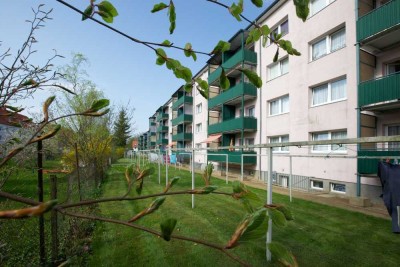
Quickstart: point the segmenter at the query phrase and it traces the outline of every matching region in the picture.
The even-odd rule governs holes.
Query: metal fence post
[[[51,255],[52,265],[56,267],[56,262],[58,258],[58,216],[57,211],[53,209],[51,212],[51,243],[52,241],[51,250]],[[55,175],[51,175],[50,178],[51,194],[51,198],[52,200],[57,199],[57,178]]]

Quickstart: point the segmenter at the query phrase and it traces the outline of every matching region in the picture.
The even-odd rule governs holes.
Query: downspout
[[[259,144],[262,144],[262,122],[263,118],[262,113],[262,92],[263,88],[262,86],[259,90],[259,97],[260,95],[259,102],[259,115],[258,119],[259,123]],[[259,73],[260,79],[262,76],[262,56],[261,58],[262,52],[262,42],[260,38],[259,43],[259,59],[260,59],[258,63],[259,69]],[[258,164],[259,174],[259,179],[260,181],[262,177],[261,172],[261,161],[262,155],[261,157],[262,152],[262,148],[259,148]]]
[[[356,41],[356,68],[357,90],[357,107],[356,111],[357,113],[357,138],[361,138],[361,110],[358,103],[359,94],[360,74],[360,68],[359,64],[360,60],[360,45],[357,39]],[[359,173],[359,159],[357,158],[357,165],[356,163],[357,169],[357,187],[356,189],[357,197],[361,197],[361,176]],[[355,10],[356,32],[356,39],[357,37],[357,32],[358,10],[358,0],[355,0]],[[358,157],[358,153],[360,150],[360,144],[357,144],[357,155]]]
[[[241,140],[240,145],[243,146],[244,144],[244,93],[243,91],[241,102],[241,115],[240,115],[242,119]],[[245,53],[244,48],[245,50],[244,43],[244,32],[242,29],[241,40],[241,45],[242,59],[243,57],[242,64],[242,69],[244,69],[244,59]],[[242,71],[241,74],[241,82],[244,83],[244,75]],[[243,147],[241,150],[241,153],[243,153]]]

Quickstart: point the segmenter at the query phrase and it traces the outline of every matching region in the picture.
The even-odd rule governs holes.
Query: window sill
[[[347,47],[345,44],[344,46],[340,48],[330,52],[319,57],[315,59],[312,59],[308,62],[311,63],[318,61],[318,60],[326,57],[338,51],[342,50]]]
[[[274,117],[287,114],[291,113],[289,112],[284,112],[286,113],[281,113],[272,115],[268,115],[268,118]]]
[[[282,74],[276,77],[266,81],[266,83],[270,83],[269,82],[277,79],[288,74],[289,72]]]
[[[347,150],[345,151],[328,150],[325,151],[317,151],[311,150],[311,153],[316,154],[330,154],[326,156],[338,155],[342,155],[347,154]]]
[[[315,105],[311,105],[310,108],[314,108],[322,106],[336,103],[346,101],[347,99],[348,98],[345,98],[337,100],[324,103]]]

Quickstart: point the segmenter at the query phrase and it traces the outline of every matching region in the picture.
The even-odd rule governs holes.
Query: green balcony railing
[[[363,82],[359,84],[358,92],[359,96],[358,98],[359,106],[360,107],[371,104],[387,101],[393,100],[400,99],[400,73],[396,73],[377,79]]]
[[[182,96],[176,101],[175,102],[172,106],[173,111],[174,110],[178,109],[181,105],[185,103],[190,104],[194,103],[193,102],[193,98],[192,96],[188,96],[184,95],[186,96]]]
[[[147,142],[147,147],[152,147],[156,146],[156,142],[150,141],[151,142]]]
[[[159,139],[156,141],[156,145],[167,145],[168,143],[168,139],[166,139],[162,138],[164,139]]]
[[[231,164],[241,164],[241,156],[242,154],[247,155],[255,155],[253,156],[243,156],[243,163],[246,164],[256,164],[257,161],[256,152],[252,151],[233,151],[223,150],[219,150],[217,151],[208,151],[207,154],[207,160],[209,161],[226,162],[226,156],[222,155],[215,155],[218,154],[227,154],[228,156],[228,163]]]
[[[360,158],[359,160],[358,158],[358,173],[363,174],[377,174],[377,171],[378,163],[380,159],[364,159]],[[391,157],[400,156],[400,151],[396,150],[390,151],[366,150],[359,150],[358,152],[358,156],[380,157],[386,157],[390,159]]]
[[[393,0],[389,2],[359,18],[357,22],[357,41],[359,42],[367,38],[383,31],[391,28],[395,26],[400,26],[400,0]]]
[[[257,130],[257,119],[253,117],[239,117],[241,118],[236,118],[224,121],[220,123],[213,124],[208,126],[208,134],[222,133],[227,132],[234,132],[241,131],[243,128],[245,131],[249,131]]]
[[[172,124],[173,126],[181,124],[187,122],[192,122],[193,116],[188,114],[182,114],[176,118],[172,120]]]
[[[157,132],[168,132],[168,126],[158,126],[157,128]]]
[[[254,52],[243,48],[239,50],[235,53],[235,54],[224,62],[223,61],[222,66],[225,69],[231,69],[240,64],[243,62],[245,63],[249,63],[254,65],[257,64],[257,53]],[[220,75],[222,71],[221,67],[218,67],[215,71],[211,72],[208,78],[208,82],[211,84],[212,83],[219,78]]]
[[[162,119],[167,119],[169,118],[169,114],[167,113],[159,113],[156,118],[157,121],[164,120]]]
[[[250,96],[254,98],[257,97],[257,88],[253,85],[249,83],[246,83],[242,82],[238,84],[225,91],[214,97],[209,99],[208,103],[208,107],[210,110],[216,107],[234,99],[243,96],[241,95]]]
[[[177,141],[192,140],[192,133],[178,133],[172,136],[172,141]]]

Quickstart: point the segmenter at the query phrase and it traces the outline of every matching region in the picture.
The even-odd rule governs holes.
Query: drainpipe
[[[360,60],[360,45],[358,41],[356,43],[356,69],[357,89],[357,107],[358,105],[358,100],[359,94],[358,89],[359,91],[360,77],[360,68],[359,64]],[[361,120],[361,110],[359,106],[356,110],[357,114],[357,138],[361,138],[361,124],[360,126]],[[361,197],[361,176],[358,171],[359,165],[359,160],[357,157],[357,191],[357,197]],[[358,0],[355,0],[355,16],[356,22],[357,24],[358,16]],[[357,144],[357,155],[358,157],[358,152],[360,149],[360,144]],[[357,37],[357,26],[356,28],[356,39]]]
[[[262,111],[262,92],[263,88],[262,87],[259,89],[259,97],[260,95],[259,104],[259,115],[258,119],[259,123],[259,144],[262,144],[262,118],[263,120]],[[260,38],[259,43],[259,59],[260,59],[258,63],[259,69],[259,76],[262,77],[262,66],[261,61],[262,63],[262,56],[261,58],[262,52],[262,42]],[[260,181],[262,176],[261,173],[261,160],[262,148],[259,148],[258,166],[259,170],[259,179]]]
[[[243,146],[244,144],[244,93],[242,94],[241,105],[241,113],[240,115],[242,119],[241,139],[240,145]],[[243,57],[242,64],[242,70],[244,67],[244,32],[242,29],[241,37],[241,41],[242,59]],[[241,81],[243,84],[244,80],[244,75],[242,71],[241,73]],[[241,153],[243,153],[243,149],[241,149]]]

